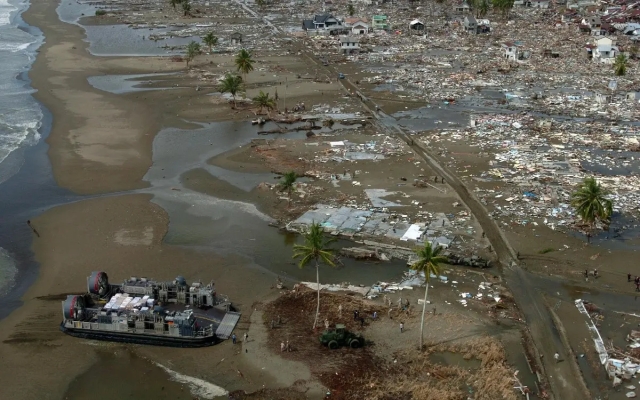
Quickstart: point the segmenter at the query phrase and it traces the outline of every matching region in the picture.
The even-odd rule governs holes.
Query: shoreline
[[[51,393],[63,393],[68,389],[63,380],[85,375],[92,368],[106,368],[104,359],[89,345],[59,336],[46,324],[59,315],[58,295],[82,290],[82,279],[92,270],[103,269],[115,276],[131,274],[126,265],[136,265],[136,272],[169,279],[179,265],[189,279],[202,278],[202,271],[215,275],[223,293],[246,290],[248,281],[257,288],[254,294],[242,293],[235,296],[247,312],[242,322],[248,325],[254,303],[265,299],[274,293],[260,286],[273,281],[267,268],[232,255],[167,244],[164,239],[169,233],[169,210],[150,200],[155,193],[131,194],[132,190],[150,187],[143,179],[152,164],[154,139],[162,128],[181,126],[179,119],[198,121],[198,108],[206,99],[188,109],[184,104],[194,99],[194,94],[181,89],[173,93],[146,94],[142,92],[117,95],[102,91],[88,84],[86,77],[102,74],[135,73],[155,67],[168,71],[183,71],[183,64],[172,63],[155,56],[147,57],[152,67],[136,65],[140,57],[102,57],[89,54],[89,45],[75,29],[84,29],[79,25],[62,32],[70,23],[51,21],[51,6],[57,20],[56,5],[44,4],[39,0],[27,18],[44,23],[52,34],[45,42],[29,74],[35,76],[39,103],[50,102],[53,117],[64,115],[66,120],[54,119],[49,137],[37,146],[47,146],[54,176],[60,185],[80,194],[111,194],[103,197],[79,197],[80,202],[61,206],[34,219],[45,240],[34,242],[33,248],[39,261],[47,270],[36,270],[33,283],[24,291],[25,304],[0,322],[4,332],[0,337],[7,345],[1,353],[9,359],[23,357],[14,370],[2,369],[7,378],[33,367],[39,352],[47,354],[41,368],[55,368],[55,364],[47,358],[53,356],[59,362],[68,362],[70,376],[56,382],[41,380],[34,382],[30,392],[51,385]],[[206,371],[205,379],[227,388],[259,389],[258,379],[268,380],[268,374],[255,369],[248,360],[234,360],[232,366],[252,378],[249,384],[227,373]],[[170,358],[179,372],[198,377],[200,372],[190,359],[174,350],[135,349],[136,354],[163,365],[162,359]],[[215,347],[200,355],[192,355],[199,363],[236,354],[233,348]],[[112,131],[125,126],[127,132],[110,140]],[[40,319],[39,332],[30,332],[29,324]],[[237,188],[228,187],[231,199],[238,197]],[[188,76],[188,89],[194,92],[193,76]],[[225,184],[203,183],[217,190]],[[97,133],[88,141],[83,137],[86,132]],[[236,111],[233,119],[243,119],[243,112]],[[199,114],[205,120],[211,120],[210,114]],[[184,97],[188,100],[175,101],[174,96]],[[229,114],[225,107],[219,114]],[[117,128],[104,127],[113,123]],[[172,112],[171,116],[162,115],[168,111]],[[31,236],[25,226],[21,229]],[[162,102],[173,100],[168,106]],[[548,279],[535,279],[544,283]],[[180,179],[190,177],[185,173]],[[115,349],[106,345],[108,351]]]
[[[136,57],[101,58],[87,54],[82,28],[59,21],[56,11],[58,5],[39,0],[33,2],[24,15],[25,22],[41,28],[47,38],[28,76],[33,78],[32,84],[38,91],[34,97],[49,110],[53,119],[49,136],[35,147],[48,153],[39,160],[50,162],[56,183],[50,185],[72,199],[83,200],[56,206],[34,218],[35,209],[22,218],[20,231],[31,241],[32,233],[23,221],[30,219],[42,237],[34,238],[32,249],[40,266],[31,270],[33,280],[23,279],[18,283],[25,288],[14,293],[21,296],[22,303],[0,322],[2,346],[0,354],[7,362],[0,370],[0,384],[9,399],[62,398],[76,378],[82,376],[96,386],[110,364],[102,353],[120,350],[111,344],[97,346],[59,333],[60,302],[65,293],[82,293],[86,275],[93,270],[104,270],[114,277],[131,275],[129,265],[136,265],[136,273],[170,280],[178,273],[190,280],[215,278],[222,293],[245,293],[233,295],[231,300],[247,307],[257,298],[268,298],[272,274],[233,254],[222,255],[203,250],[184,248],[163,243],[169,224],[167,212],[151,201],[152,194],[126,194],[131,190],[149,186],[142,180],[150,165],[153,139],[162,126],[191,128],[173,115],[161,116],[171,104],[153,109],[147,105],[155,103],[135,100],[138,96],[159,99],[176,96],[172,93],[115,95],[92,88],[85,78],[92,75],[162,71],[172,72],[184,70],[184,63],[169,63],[166,58],[147,57],[143,66]],[[161,366],[171,359],[171,368],[181,374],[213,382],[229,391],[242,390],[253,391],[273,382],[274,360],[265,359],[266,371],[255,368],[251,359],[235,358],[233,347],[222,344],[196,353],[184,353],[178,349],[134,348],[135,354]],[[198,366],[207,363],[212,357],[226,361],[223,368],[203,371]],[[132,121],[134,125],[125,136],[112,134]],[[83,142],[82,134],[97,132],[96,140]],[[248,381],[229,374],[229,370],[241,370]],[[33,376],[30,372],[35,364],[46,373]],[[120,391],[138,383],[122,380]],[[257,289],[246,291],[246,281],[259,285]],[[156,375],[159,381],[166,381],[166,372],[161,371]],[[292,369],[293,376],[305,368],[299,366]],[[181,103],[178,114],[189,107]],[[85,375],[90,369],[102,373]],[[161,396],[160,386],[152,389]],[[227,106],[218,111],[228,114]],[[117,136],[116,140],[109,142],[110,136]],[[248,312],[242,321],[251,318]]]

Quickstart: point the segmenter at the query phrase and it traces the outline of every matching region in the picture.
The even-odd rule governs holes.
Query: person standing
[[[554,354],[554,358],[557,364],[560,360],[560,356],[557,352]]]
[[[245,332],[243,337],[243,341],[246,342],[248,342],[248,333]]]
[[[404,323],[402,322],[400,322],[400,332],[403,333],[404,327]]]
[[[594,268],[593,274],[594,278],[598,278],[598,273],[597,269]]]
[[[628,282],[631,282],[631,274],[629,273],[627,274]]]
[[[283,342],[281,342],[281,347],[280,345],[281,349],[281,352],[284,352],[285,348],[285,343]]]
[[[374,311],[373,314],[373,320],[375,321],[377,318],[377,311]]]
[[[237,341],[237,338],[235,334],[236,333],[232,334],[232,343],[235,345]]]

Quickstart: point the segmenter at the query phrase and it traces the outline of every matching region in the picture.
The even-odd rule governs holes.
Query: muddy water
[[[268,173],[246,173],[228,170],[208,164],[206,160],[248,143],[253,139],[265,137],[256,132],[276,128],[275,124],[268,123],[261,127],[245,122],[221,122],[201,125],[201,129],[191,130],[165,129],[158,134],[154,142],[153,164],[144,179],[150,182],[151,188],[142,191],[154,194],[154,201],[169,213],[171,223],[165,242],[173,244],[214,251],[218,253],[239,255],[249,260],[253,266],[293,280],[316,280],[313,269],[299,269],[291,257],[293,243],[301,238],[282,235],[268,225],[272,218],[261,213],[254,205],[230,200],[222,200],[215,197],[215,193],[205,194],[190,190],[184,186],[180,176],[193,169],[204,169],[212,176],[248,192],[264,181],[273,182],[276,175]],[[403,261],[383,263],[360,262],[349,259],[343,259],[344,266],[323,270],[321,278],[325,283],[337,283],[346,281],[356,284],[370,285],[379,280],[396,281],[407,267]],[[288,133],[287,138],[304,138],[305,132]],[[338,241],[336,247],[353,244],[345,241]]]

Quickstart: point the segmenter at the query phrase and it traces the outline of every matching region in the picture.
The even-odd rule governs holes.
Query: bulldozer
[[[363,346],[365,342],[363,337],[358,334],[355,334],[346,330],[345,324],[336,324],[335,329],[333,330],[325,330],[320,337],[320,343],[330,349],[336,349],[343,346],[348,346],[355,349]]]

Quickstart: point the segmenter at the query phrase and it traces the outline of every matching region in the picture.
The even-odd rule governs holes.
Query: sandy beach
[[[67,294],[83,290],[83,283],[91,270],[108,270],[111,275],[123,277],[135,273],[169,280],[179,273],[191,280],[216,278],[216,283],[228,293],[235,293],[234,302],[246,305],[270,293],[268,284],[258,285],[251,294],[242,290],[245,282],[272,282],[271,277],[252,268],[239,268],[246,260],[162,245],[169,221],[166,213],[159,207],[151,203],[149,195],[124,195],[83,201],[56,208],[31,221],[43,240],[35,240],[33,249],[40,266],[38,279],[23,298],[25,304],[2,321],[2,358],[16,361],[3,364],[0,381],[5,397],[15,399],[60,399],[68,389],[72,391],[69,398],[84,398],[87,384],[109,371],[112,354],[123,354],[121,348],[107,344],[90,345],[61,334],[59,330],[60,302]],[[55,179],[59,185],[80,194],[112,193],[145,187],[142,178],[151,164],[151,143],[162,124],[189,126],[174,117],[183,111],[179,104],[168,102],[166,92],[156,92],[132,99],[99,91],[87,83],[87,77],[95,75],[149,72],[171,72],[185,68],[183,64],[171,62],[165,58],[147,57],[142,64],[137,58],[99,58],[88,55],[83,28],[58,21],[55,2],[34,1],[24,17],[25,21],[41,28],[47,39],[30,73],[38,98],[54,115],[52,130],[48,140]],[[233,360],[233,349],[226,344],[196,353],[185,353],[177,349],[138,349],[137,355],[162,364],[170,360],[172,367],[209,381],[217,382],[228,390],[257,388],[272,380],[264,371],[253,370],[241,360]],[[159,398],[193,398],[186,385],[168,382],[161,388],[152,386],[144,393]],[[167,380],[168,374],[147,362],[143,367],[159,381]],[[137,385],[135,376],[122,376],[129,380],[114,395],[121,395]],[[211,359],[228,360],[222,367],[203,370],[198,365],[209,365]],[[249,383],[229,378],[229,371],[241,370]],[[83,385],[71,383],[80,376]],[[103,398],[112,398],[113,394],[105,393]],[[183,109],[191,109],[195,101]]]
[[[407,141],[391,136],[367,105],[349,85],[333,78],[336,71],[369,76],[344,60],[326,69],[305,47],[308,43],[278,37],[272,48],[255,50],[256,69],[247,77],[245,99],[265,91],[276,95],[279,110],[303,103],[320,118],[251,125],[258,112],[247,100],[235,109],[218,91],[217,78],[235,69],[232,51],[206,52],[191,62],[191,70],[176,56],[93,56],[83,26],[59,21],[57,2],[33,0],[23,19],[42,30],[46,39],[29,73],[36,97],[51,113],[53,122],[47,141],[53,177],[59,188],[74,194],[73,201],[28,217],[35,231],[31,249],[39,266],[36,279],[22,298],[23,304],[0,322],[0,385],[9,399],[111,399],[117,397],[172,399],[226,398],[226,392],[260,392],[252,398],[324,399],[328,386],[345,384],[332,376],[348,371],[346,359],[395,363],[400,353],[407,365],[416,361],[402,352],[415,348],[418,314],[406,312],[406,335],[398,336],[398,320],[389,315],[379,322],[357,326],[331,304],[322,311],[330,319],[351,324],[376,344],[362,359],[321,354],[316,362],[317,333],[307,328],[311,308],[287,310],[305,325],[305,329],[285,324],[280,331],[267,329],[278,300],[299,293],[275,288],[276,277],[283,277],[289,290],[299,280],[315,280],[314,269],[299,269],[291,258],[291,246],[298,236],[279,232],[269,225],[282,226],[323,201],[338,206],[370,208],[363,188],[388,188],[385,200],[399,206],[393,215],[447,215],[468,256],[494,261],[501,255],[494,237],[485,237],[482,221],[472,215],[458,191]],[[435,282],[434,306],[429,306],[427,341],[441,345],[449,340],[463,345],[491,336],[502,342],[500,374],[520,369],[522,379],[539,393],[550,391],[560,398],[583,399],[586,389],[607,392],[582,376],[596,370],[574,357],[589,334],[572,301],[577,297],[605,299],[631,313],[633,287],[626,282],[630,259],[636,256],[636,249],[611,250],[597,245],[587,247],[581,237],[546,229],[503,224],[500,228],[521,263],[522,270],[493,268],[482,270],[446,266],[449,281]],[[90,271],[106,271],[115,282],[135,275],[170,281],[180,274],[190,282],[214,280],[220,293],[228,295],[243,315],[235,331],[239,337],[248,332],[250,340],[234,346],[230,341],[195,351],[80,340],[60,333],[60,302],[69,294],[84,293]],[[406,268],[406,260],[356,262],[346,258],[342,267],[323,271],[322,279],[332,283],[350,282],[361,285],[400,279]],[[452,168],[481,169],[485,156],[466,143],[454,143],[448,149],[461,157],[439,152],[438,161]],[[460,291],[473,291],[489,280],[502,290],[508,305],[499,310],[491,297],[470,305],[460,303]],[[388,115],[423,104],[373,93]],[[211,18],[185,18],[167,4],[154,11],[144,10],[150,20],[171,12],[173,23],[208,23]],[[125,26],[116,12],[104,18],[86,16],[79,21],[86,26]],[[295,171],[300,181],[294,193],[279,192],[277,184],[282,174]],[[343,298],[352,306],[384,312],[380,300],[356,300],[351,292]],[[338,157],[336,147],[353,142],[361,149],[348,164]],[[119,93],[109,89],[136,74],[136,88]],[[224,22],[243,29],[258,20],[235,15]],[[279,343],[291,337],[301,352],[279,354]],[[604,329],[614,340],[623,340],[614,317]],[[417,307],[422,288],[398,293]],[[584,281],[582,272],[599,267],[602,277]],[[93,391],[108,379],[119,382],[107,390]],[[550,362],[557,350],[569,363]],[[348,115],[342,123],[321,115]],[[553,321],[546,310],[561,315]],[[435,110],[432,119],[444,118]],[[340,247],[353,244],[340,239]]]

